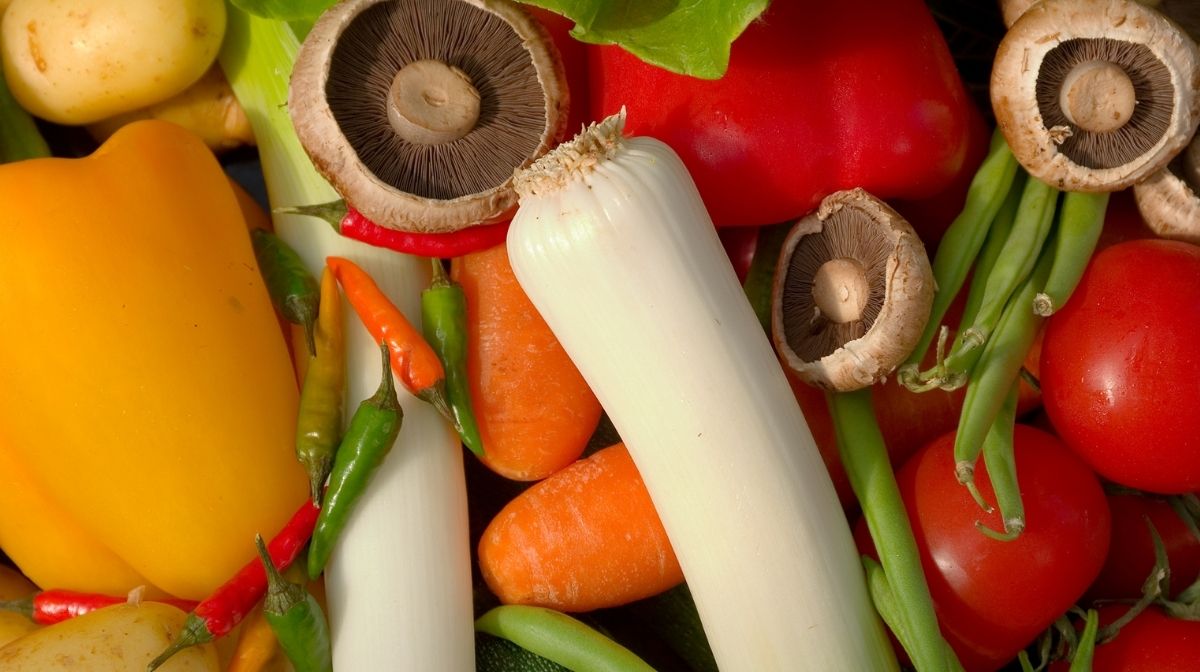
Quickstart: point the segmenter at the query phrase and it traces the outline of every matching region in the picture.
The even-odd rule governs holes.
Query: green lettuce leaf
[[[334,4],[338,0],[229,0],[234,6],[250,14],[264,18],[288,21],[314,19],[326,9]]]
[[[648,63],[671,71],[704,79],[719,79],[728,68],[730,45],[746,27],[766,9],[769,0],[520,0],[525,3],[560,14],[576,22],[571,34],[575,39],[594,44],[616,44]]]

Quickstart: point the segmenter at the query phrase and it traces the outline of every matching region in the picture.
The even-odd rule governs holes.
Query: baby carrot
[[[621,605],[661,593],[683,582],[682,571],[642,480],[625,446],[619,443],[600,450],[523,491],[497,514],[481,537],[478,550],[481,573],[493,593],[504,603],[542,606],[568,612],[580,612]]]
[[[446,405],[444,388],[445,372],[439,357],[423,336],[379,288],[369,274],[348,259],[332,256],[325,261],[342,287],[347,299],[374,340],[385,344],[389,349],[392,368],[400,382],[414,395],[432,404],[449,419],[453,420]]]
[[[538,480],[573,463],[581,455],[598,422],[602,410],[597,399],[516,280],[504,244],[453,259],[450,278],[461,285],[466,297],[468,341],[467,364],[472,406],[485,450],[482,462],[498,474],[514,480]]]

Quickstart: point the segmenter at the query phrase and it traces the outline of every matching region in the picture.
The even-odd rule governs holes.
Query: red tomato
[[[1200,622],[1182,620],[1169,617],[1157,607],[1150,607],[1120,629],[1118,636],[1096,648],[1093,660],[1092,672],[1195,672],[1200,666]],[[1100,623],[1102,627],[1124,614],[1128,607],[1115,605],[1099,609]],[[1069,662],[1059,661],[1050,666],[1050,672],[1068,672]]]
[[[1194,536],[1181,518],[1163,498],[1135,494],[1109,494],[1108,498],[1112,522],[1111,544],[1107,559],[1099,576],[1088,591],[1088,600],[1107,599],[1136,599],[1141,597],[1143,585],[1153,568],[1155,560],[1152,539],[1146,523],[1148,518],[1162,539],[1166,551],[1171,572],[1171,595],[1195,581],[1200,574],[1200,541]]]
[[[1137,489],[1170,494],[1200,490],[1200,414],[1194,411],[1200,392],[1200,352],[1196,339],[1200,331],[1200,247],[1178,241],[1134,240],[1112,246],[1095,255],[1070,301],[1048,320],[1041,359],[1042,398],[1048,415],[1060,437],[1105,478]]]
[[[998,530],[1002,525],[998,510],[985,515],[954,475],[953,434],[944,435],[915,454],[896,475],[913,529],[943,633],[969,672],[989,672],[1001,668],[1074,604],[1099,572],[1109,545],[1109,513],[1103,490],[1091,470],[1052,435],[1024,425],[1015,426],[1014,451],[1026,514],[1026,531],[1013,542],[995,541],[975,529],[976,520]],[[975,475],[981,492],[988,501],[996,501],[982,460]]]

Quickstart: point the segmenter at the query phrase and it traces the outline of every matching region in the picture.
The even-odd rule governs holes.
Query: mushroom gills
[[[847,343],[862,337],[871,327],[883,306],[886,293],[886,272],[888,259],[893,252],[893,242],[876,232],[877,225],[867,214],[856,208],[843,207],[835,211],[813,231],[798,241],[788,264],[781,297],[782,316],[788,345],[799,358],[805,361],[816,361],[836,351]]]
[[[1039,71],[1036,93],[1038,107],[1046,129],[1059,139],[1059,151],[1076,164],[1093,169],[1113,168],[1132,162],[1156,145],[1170,127],[1174,95],[1171,71],[1145,45],[1107,38],[1075,38],[1064,41],[1046,54]]]
[[[431,199],[454,199],[490,190],[510,180],[514,166],[525,165],[537,151],[547,124],[545,94],[536,69],[522,39],[503,18],[461,0],[383,1],[365,9],[347,24],[332,55],[325,92],[331,112],[363,165],[381,181],[403,192]]]

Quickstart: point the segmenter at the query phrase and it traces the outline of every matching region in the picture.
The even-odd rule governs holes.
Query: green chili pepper
[[[315,354],[314,331],[318,312],[320,292],[319,286],[298,254],[279,237],[261,228],[252,229],[251,237],[255,255],[272,301],[286,320],[294,324],[303,326],[310,355]]]
[[[335,276],[327,267],[322,274],[320,290],[320,306],[315,335],[316,354],[310,361],[304,376],[299,402],[296,438],[296,456],[305,467],[309,476],[312,501],[319,506],[322,500],[322,489],[331,467],[342,433],[345,374],[345,346],[342,328],[341,301]]]
[[[337,450],[328,488],[311,540],[307,565],[309,576],[314,579],[324,570],[337,538],[343,530],[352,510],[391,449],[400,431],[403,413],[396,394],[387,346],[380,343],[383,371],[381,386],[373,396],[361,402],[351,419],[342,441]]]
[[[476,420],[472,409],[467,370],[467,352],[466,299],[462,287],[448,278],[440,259],[431,258],[432,276],[430,286],[422,292],[421,301],[423,334],[441,360],[445,371],[445,386],[447,401],[456,429],[467,448],[480,457],[484,454],[484,448]]]
[[[291,662],[295,672],[333,672],[331,644],[328,622],[317,600],[303,586],[286,580],[275,567],[260,535],[256,535],[256,544],[265,569],[268,587],[263,604],[263,615],[271,627],[282,650]]]

